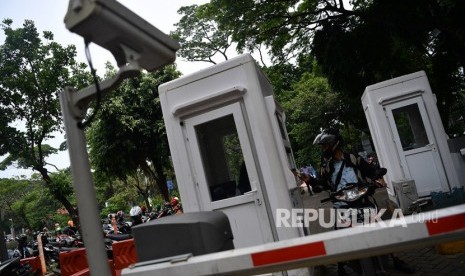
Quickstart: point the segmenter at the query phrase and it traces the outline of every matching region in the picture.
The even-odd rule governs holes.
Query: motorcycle
[[[84,244],[82,239],[80,235],[71,235],[61,234],[54,240],[56,241],[52,241],[49,243],[59,248],[63,247],[72,248],[80,248],[84,247]]]
[[[15,239],[18,244],[18,250],[17,252],[15,249],[15,253],[16,255],[18,251],[21,257],[22,258],[28,258],[33,256],[33,249],[32,249],[30,244],[28,244],[26,235],[23,234],[16,237],[15,238]]]
[[[117,221],[116,225],[117,229],[117,233],[114,233],[114,229],[112,225],[110,224],[105,224],[102,226],[104,231],[105,235],[122,234],[130,234],[132,233],[131,228],[131,226],[127,223],[123,221]]]
[[[378,206],[373,196],[376,189],[380,187],[373,183],[362,184],[360,183],[351,183],[336,191],[330,192],[328,198],[321,200],[321,204],[332,202],[336,212],[336,221],[335,230],[360,226],[374,222],[378,213]],[[385,269],[388,263],[388,256],[375,256],[351,261],[344,263],[338,263],[338,267],[339,275],[346,275],[344,266],[347,265],[356,272],[362,275],[388,275]],[[380,178],[387,172],[383,169],[376,179]]]
[[[10,259],[0,263],[0,275],[11,276],[25,276],[34,275],[32,268],[32,267],[28,264],[21,265],[20,261],[21,257],[16,257],[11,259]]]
[[[59,262],[60,260],[59,255],[61,251],[59,247],[56,247],[51,244],[46,244],[43,248],[44,256],[46,265],[50,271],[59,271],[60,265],[59,267]]]
[[[329,198],[321,200],[321,204],[330,201],[336,206],[337,205],[336,209],[338,217],[337,225],[336,229],[351,227],[356,225],[369,223],[373,221],[373,216],[378,213],[378,207],[376,203],[372,198],[372,196],[377,187],[372,184],[363,185],[355,184],[348,184],[343,188],[335,192],[330,192]],[[342,202],[342,204],[337,204]]]
[[[165,202],[161,211],[158,213],[157,218],[157,219],[163,217],[170,216],[175,214],[175,209],[174,211],[170,202]]]
[[[431,209],[433,205],[432,198],[430,197],[422,197],[424,198],[420,198],[412,202],[408,208],[410,213],[413,214],[415,214],[420,213],[424,211],[431,210]]]

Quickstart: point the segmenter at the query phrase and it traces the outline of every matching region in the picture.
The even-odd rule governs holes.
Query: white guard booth
[[[285,119],[283,111],[274,99],[271,85],[261,70],[257,67],[254,59],[247,53],[219,64],[164,84],[158,88],[177,182],[185,212],[218,210],[225,213],[229,218],[234,237],[235,249],[303,236],[305,231],[300,227],[277,227],[276,218],[282,208],[288,211],[303,207],[295,178],[290,169],[295,167],[293,156],[284,123]]]
[[[426,75],[424,71],[421,71],[382,82],[366,87],[361,99],[380,164],[388,169],[387,178],[390,197],[394,197],[393,183],[409,182],[414,183],[414,187],[403,187],[396,193],[410,193],[404,189],[415,189],[419,197],[428,196],[432,192],[449,192],[451,188],[460,186],[458,179],[457,171],[454,166],[448,144],[448,137],[444,129],[436,104],[436,99],[432,92]]]

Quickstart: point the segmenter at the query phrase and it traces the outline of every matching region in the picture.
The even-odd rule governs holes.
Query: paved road
[[[392,259],[388,258],[389,260],[387,268],[388,275],[394,276],[409,275],[413,275],[417,276],[422,275],[439,276],[443,275],[446,276],[465,275],[465,253],[455,254],[450,255],[438,254],[438,253],[435,247],[424,247],[405,251],[397,252],[397,255],[415,269],[416,273],[409,274],[398,271],[393,268]],[[306,208],[330,208],[330,204],[328,204],[321,206],[320,200],[328,196],[323,193],[311,196],[307,193],[303,195],[305,209]],[[337,275],[337,265],[334,264],[320,267],[316,269],[317,275],[322,275],[333,276]],[[375,197],[381,209],[386,207],[388,198],[386,190],[379,189],[375,195]],[[310,233],[319,233],[327,231],[333,231],[330,229],[325,229],[319,226],[318,223],[310,223]],[[349,275],[358,275],[349,268],[346,270]],[[465,247],[463,251],[465,252]]]

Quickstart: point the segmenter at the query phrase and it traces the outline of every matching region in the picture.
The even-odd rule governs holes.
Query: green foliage
[[[70,199],[70,201],[75,203],[74,192],[72,184],[72,178],[70,169],[64,169],[54,173],[50,173],[50,177],[52,181],[54,184],[52,188],[51,189],[52,192],[50,194],[52,197],[54,193],[59,193],[66,197]]]
[[[132,202],[134,203],[139,201],[139,197],[137,193],[135,188],[129,185],[127,185],[122,181],[114,181],[114,188],[116,192],[110,197],[106,199],[107,206],[101,210],[101,217],[104,218],[110,213],[115,213],[121,210],[128,214],[131,207],[130,203]]]
[[[360,130],[349,124],[344,124],[346,125],[341,126],[339,130],[340,130],[340,133],[343,138],[344,144],[343,146],[346,151],[351,152],[357,153],[363,151],[363,149],[361,145],[361,138],[364,137],[364,133]]]
[[[338,125],[339,120],[337,112],[339,103],[338,95],[332,91],[326,79],[322,77],[318,77],[313,74],[305,73],[300,81],[293,86],[292,96],[289,101],[283,103],[283,107],[287,110],[287,122],[289,135],[292,143],[297,164],[305,164],[311,161],[315,164],[315,162],[319,162],[319,148],[313,147],[313,141],[317,134],[319,134],[323,128]]]
[[[58,215],[57,210],[63,206],[51,196],[47,191],[43,189],[43,186],[39,180],[33,178],[31,179],[4,179],[0,180],[0,206],[3,211],[6,219],[12,218],[16,229],[25,228],[30,228],[36,230],[42,229],[44,226],[51,227],[55,221],[65,221],[69,220],[69,216]],[[2,224],[11,227],[11,223],[7,222]],[[61,220],[56,220],[61,217]]]
[[[152,200],[152,205],[153,209],[156,209],[157,206],[163,206],[163,204],[167,201],[160,195],[158,194],[151,198]]]
[[[14,213],[13,206],[15,203],[23,198],[31,188],[31,184],[28,180],[20,179],[0,179],[0,207],[3,213],[6,217],[15,215]]]
[[[230,176],[237,177],[234,179],[230,179],[239,183],[239,179],[241,166],[243,162],[243,155],[239,140],[237,133],[234,133],[223,137],[223,146],[224,148],[226,161]]]
[[[346,105],[353,107],[339,109],[345,114],[346,120],[357,129],[366,129],[367,125],[360,103],[360,97],[367,85],[416,71],[425,70],[438,100],[438,107],[447,132],[450,136],[463,135],[464,131],[463,125],[450,117],[461,118],[456,116],[455,95],[464,89],[465,43],[465,29],[462,16],[465,12],[465,2],[458,0],[443,1],[439,0],[426,1],[420,0],[405,1],[401,0],[357,1],[349,1],[349,6],[346,1],[286,0],[254,1],[250,0],[213,0],[209,3],[219,30],[232,35],[232,42],[237,43],[239,51],[255,49],[264,45],[275,62],[286,63],[290,60],[311,54],[316,58],[321,69],[335,92],[343,94],[342,99]]]
[[[177,53],[189,61],[198,61],[209,62],[215,64],[214,57],[217,55],[221,56],[227,61],[227,51],[231,44],[230,32],[224,30],[220,30],[215,19],[215,12],[209,4],[205,4],[200,6],[194,5],[182,7],[178,10],[179,14],[183,15],[179,22],[174,25],[178,28],[169,34],[180,43],[181,48]]]
[[[334,89],[342,92],[358,101],[360,95],[366,86],[378,82],[394,77],[422,70],[426,71],[433,90],[437,97],[440,114],[447,132],[452,136],[464,133],[465,129],[457,128],[455,122],[450,120],[453,112],[451,107],[455,101],[454,93],[462,89],[465,82],[463,67],[465,63],[464,46],[463,39],[455,36],[465,31],[463,25],[457,24],[459,10],[465,13],[465,6],[463,1],[397,1],[376,1],[360,10],[360,16],[352,19],[342,18],[338,21],[324,23],[321,29],[316,32],[313,44],[313,51]],[[358,122],[354,122],[359,128],[363,127],[364,120],[362,111],[357,109]],[[461,46],[456,45],[458,39],[462,39]],[[453,30],[454,34],[449,32]]]
[[[6,114],[0,116],[1,154],[9,154],[0,164],[2,170],[13,164],[21,168],[29,168],[39,172],[45,184],[56,199],[60,201],[72,215],[74,211],[65,194],[69,195],[69,192],[63,191],[60,183],[55,187],[46,168],[48,155],[49,156],[58,150],[46,144],[47,140],[54,138],[54,133],[62,131],[60,108],[58,94],[66,86],[82,87],[89,79],[89,74],[84,71],[86,65],[75,63],[76,51],[75,46],[68,46],[64,47],[53,41],[53,33],[44,31],[41,38],[32,20],[26,20],[21,28],[12,29],[12,20],[6,18],[1,25],[6,37],[4,44],[0,46],[0,103],[1,113]],[[12,127],[12,122],[20,127]]]
[[[449,121],[450,129],[450,133],[454,133],[451,137],[461,136],[465,135],[465,82],[463,86],[458,92],[453,93],[455,100],[452,104],[450,108],[451,114]]]
[[[92,165],[96,170],[96,177],[102,180],[116,178],[132,184],[146,200],[150,193],[160,192],[167,198],[166,178],[165,173],[170,165],[169,151],[158,93],[158,85],[178,77],[180,73],[176,71],[174,66],[169,66],[154,73],[143,73],[141,77],[126,81],[102,103],[101,108],[95,121],[88,131],[88,141],[90,149],[90,157]],[[111,67],[108,74],[112,74]]]
[[[162,206],[167,201],[160,195],[158,194],[154,196],[151,199],[153,210],[157,205]],[[174,197],[178,197],[182,204],[182,198],[181,198],[178,190],[177,189],[173,189],[170,193],[170,199]]]

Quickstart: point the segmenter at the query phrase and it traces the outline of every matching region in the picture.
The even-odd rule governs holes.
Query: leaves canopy
[[[53,134],[62,130],[60,109],[58,94],[65,86],[81,86],[86,83],[89,76],[84,70],[86,66],[75,62],[76,50],[74,46],[68,46],[64,47],[54,41],[52,33],[47,31],[40,37],[33,21],[27,19],[21,28],[13,29],[11,20],[5,19],[1,26],[6,36],[4,44],[0,46],[0,103],[1,113],[0,122],[1,142],[0,149],[1,153],[8,153],[8,157],[0,163],[0,169],[5,170],[7,166],[15,164],[19,167],[32,169],[39,172],[45,184],[50,190],[56,199],[62,203],[72,216],[76,217],[76,212],[60,186],[55,186],[46,168],[48,164],[46,160],[49,155],[58,151],[46,143],[48,139],[54,138]]]
[[[169,149],[158,94],[158,85],[178,77],[180,73],[176,71],[174,66],[167,66],[162,70],[152,73],[143,73],[140,77],[126,81],[102,103],[100,112],[88,132],[88,141],[90,149],[90,156],[91,162],[97,174],[105,175],[109,178],[116,177],[125,182],[130,175],[137,184],[135,188],[147,199],[149,191],[155,192],[154,183],[166,200],[170,200],[166,184],[166,169],[170,166]],[[148,187],[144,181],[137,181],[139,171],[143,172],[148,180]]]
[[[438,107],[447,132],[452,135],[457,134],[456,119],[450,117],[459,107],[454,104],[463,92],[465,80],[464,76],[465,54],[465,26],[461,17],[465,12],[465,2],[458,0],[419,0],[405,1],[399,0],[351,1],[349,5],[343,1],[309,0],[300,1],[292,0],[271,0],[265,1],[243,0],[213,0],[208,4],[214,13],[219,29],[231,33],[233,42],[237,42],[239,50],[250,50],[260,45],[268,47],[269,53],[275,62],[285,62],[294,60],[300,56],[314,55],[333,89],[337,92],[345,95],[345,101],[354,108],[348,110],[346,117],[351,118],[357,128],[366,128],[366,122],[360,104],[360,97],[366,86],[380,81],[421,70],[425,70],[438,99]]]
[[[0,205],[5,219],[10,218],[14,221],[14,225],[17,229],[21,228],[40,229],[44,227],[52,227],[60,218],[67,221],[70,218],[61,217],[57,214],[57,210],[62,206],[59,202],[54,199],[52,194],[46,189],[43,189],[43,185],[38,177],[33,176],[31,179],[0,179]],[[64,174],[70,177],[69,172],[63,172],[58,174]],[[55,174],[51,174],[53,179]]]
[[[228,59],[227,55],[227,51],[231,44],[230,32],[218,29],[218,25],[215,19],[215,12],[211,10],[211,6],[207,5],[199,6],[195,5],[181,7],[178,11],[178,13],[183,15],[180,21],[174,25],[178,28],[169,34],[183,46],[177,53],[189,61],[201,61],[216,64],[213,58],[217,55],[221,56],[226,60]]]

